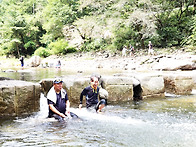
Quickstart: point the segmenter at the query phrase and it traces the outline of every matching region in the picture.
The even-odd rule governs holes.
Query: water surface
[[[48,108],[46,99],[41,93],[40,104],[40,112],[34,114],[28,117],[18,118],[0,118],[0,146],[4,147],[17,146],[94,146],[92,147],[106,146],[117,147],[121,146],[126,147],[185,147],[196,146],[196,109],[195,111],[196,103],[196,95],[184,96],[169,96],[163,99],[152,98],[136,103],[130,101],[116,104],[111,103],[104,109],[103,113],[99,114],[85,109],[80,110],[72,106],[71,111],[77,114],[81,119],[67,119],[63,122],[59,122],[53,119],[48,119],[47,116]],[[39,71],[27,72],[8,73],[8,74],[1,72],[0,77],[5,75],[10,78],[36,82],[44,78],[52,78],[57,75],[62,76],[68,73],[64,71],[50,70],[43,70],[45,69]]]

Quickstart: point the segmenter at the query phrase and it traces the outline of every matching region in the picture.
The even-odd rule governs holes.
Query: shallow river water
[[[136,103],[131,102],[127,102],[115,104],[110,103],[100,115],[94,112],[88,111],[84,108],[81,110],[72,106],[71,111],[78,115],[80,119],[71,119],[67,118],[64,122],[60,122],[46,118],[48,109],[45,96],[41,95],[40,102],[40,111],[28,117],[18,118],[1,118],[0,123],[0,146],[4,147],[11,146],[87,146],[97,147],[101,146],[106,147],[110,146],[136,147],[191,147],[196,146],[196,96],[195,94],[188,96],[176,96],[167,94],[167,98],[161,99],[153,98]],[[47,72],[43,72],[40,77],[38,76],[33,81],[38,81],[42,78],[46,78],[55,75],[46,76]],[[23,80],[32,81],[32,75],[30,74],[29,76],[24,74]],[[14,73],[8,76],[6,77],[14,78]],[[20,79],[20,76],[15,75],[15,79]],[[0,76],[4,76],[1,73]]]

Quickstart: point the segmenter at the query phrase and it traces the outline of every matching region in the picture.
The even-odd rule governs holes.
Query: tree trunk
[[[18,55],[19,59],[20,58],[20,54],[19,49],[17,44],[16,43]]]
[[[141,39],[141,48],[144,49],[145,49],[144,39]]]

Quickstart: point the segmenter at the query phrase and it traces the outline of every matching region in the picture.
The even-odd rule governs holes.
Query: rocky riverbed
[[[138,71],[178,71],[176,70],[185,71],[196,70],[196,54],[192,52],[179,51],[175,52],[168,53],[168,52],[164,53],[162,50],[154,55],[149,56],[144,52],[138,52],[133,56],[122,57],[120,52],[110,53],[112,52],[106,51],[95,52],[81,53],[70,54],[63,56],[52,56],[45,58],[41,58],[37,56],[34,56],[30,58],[25,58],[24,62],[25,64],[25,68],[38,67],[46,68],[49,67],[56,67],[57,62],[60,61],[62,70],[71,70],[80,72],[84,72],[88,70],[92,71],[98,69],[109,70]],[[4,57],[1,57],[0,64],[1,69],[6,68],[6,69],[13,68],[20,68],[20,63],[19,59],[12,59]]]
[[[60,60],[62,64],[61,68],[64,69],[74,70],[78,70],[78,72],[83,72],[86,70],[92,70],[92,71],[96,69],[111,70],[140,71],[175,71],[180,70],[184,71],[191,70],[195,70],[196,68],[196,55],[189,53],[184,52],[180,53],[170,54],[162,54],[151,56],[146,55],[121,57],[121,55],[119,54],[114,54],[108,53],[105,51],[102,52],[81,54],[69,55],[62,57],[51,56],[40,61],[40,66],[51,66],[55,66],[58,60]],[[27,65],[31,66],[30,64]]]
[[[59,60],[61,63],[61,71],[71,71],[74,73],[79,73],[88,74],[96,72],[103,72],[100,74],[106,74],[110,73],[114,74],[119,73],[133,74],[137,75],[139,73],[161,74],[169,73],[174,75],[176,74],[185,75],[193,77],[194,83],[196,83],[196,77],[194,76],[196,71],[196,54],[193,52],[187,52],[180,50],[173,52],[164,52],[164,50],[160,50],[159,53],[157,50],[156,55],[147,56],[146,52],[141,52],[135,53],[135,56],[131,56],[123,57],[121,56],[121,52],[113,53],[107,51],[95,52],[82,53],[68,54],[64,56],[52,56],[45,58],[41,58],[37,56],[34,56],[30,58],[25,58],[25,64],[23,72],[30,72],[32,68],[55,68]],[[21,71],[19,59],[1,58],[0,63],[1,71],[10,72]]]
[[[61,68],[58,70],[67,71],[72,71],[75,73],[76,77],[64,76],[64,81],[65,87],[70,96],[70,98],[73,102],[78,100],[78,93],[80,93],[83,87],[87,86],[89,83],[89,77],[84,75],[102,71],[101,73],[107,87],[105,87],[109,94],[108,100],[116,102],[119,101],[128,101],[134,98],[141,97],[145,98],[158,97],[164,97],[165,93],[166,92],[179,95],[189,95],[193,89],[196,89],[196,55],[191,53],[186,52],[174,54],[159,54],[151,56],[144,55],[140,55],[128,57],[121,57],[120,54],[114,54],[104,51],[103,52],[80,54],[71,54],[64,56],[59,57],[57,56],[51,56],[42,60],[39,56],[34,56],[28,59],[25,59],[25,66],[23,71],[20,66],[20,62],[16,59],[14,60],[5,58],[4,60],[0,60],[1,70],[3,72],[31,72],[33,68],[48,68],[52,70],[55,68],[58,61],[61,61]],[[52,78],[48,80],[42,80],[41,86],[45,93],[52,82]],[[1,85],[3,89],[10,86],[5,83]],[[76,73],[81,73],[78,78]],[[108,72],[110,75],[108,76]]]
[[[166,53],[162,53],[155,55],[149,56],[145,54],[141,55],[122,57],[120,53],[119,54],[111,53],[105,51],[94,53],[79,54],[75,54],[69,55],[62,57],[51,56],[41,61],[39,67],[46,67],[46,62],[48,66],[55,67],[57,62],[60,60],[61,62],[61,70],[74,71],[78,73],[92,73],[97,71],[101,71],[105,73],[111,73],[115,74],[119,72],[121,73],[121,76],[135,76],[135,77],[140,75],[145,76],[144,74],[148,74],[148,76],[161,75],[161,76],[170,75],[174,78],[190,77],[193,79],[194,87],[193,89],[196,89],[196,55],[191,52],[177,52],[168,54]]]

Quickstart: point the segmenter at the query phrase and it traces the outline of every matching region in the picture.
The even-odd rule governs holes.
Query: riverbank
[[[191,95],[192,90],[196,89],[196,80],[195,59],[195,55],[188,53],[181,54],[159,55],[148,56],[146,55],[126,57],[121,57],[120,54],[113,54],[105,52],[97,52],[99,53],[70,54],[62,57],[53,56],[40,60],[40,63],[38,67],[33,67],[29,66],[33,57],[25,60],[25,68],[22,70],[16,59],[1,60],[7,65],[6,69],[2,69],[1,77],[7,77],[13,79],[18,79],[24,81],[35,81],[40,83],[45,95],[52,85],[53,78],[58,76],[62,77],[66,89],[70,96],[71,103],[78,103],[78,95],[81,91],[81,87],[85,87],[89,85],[89,75],[93,73],[98,73],[102,75],[102,79],[105,84],[105,88],[109,94],[108,101],[113,102],[129,101],[133,99],[150,98],[161,98],[165,97],[165,93],[168,93],[176,95]],[[61,62],[61,68],[56,68],[56,63],[60,60]],[[3,86],[7,87],[7,83],[2,83]],[[37,56],[36,59],[40,59]],[[71,71],[73,73],[67,73]]]
[[[196,89],[196,54],[193,52],[188,52],[183,50],[171,51],[165,50],[157,50],[155,55],[147,55],[147,52],[138,52],[133,56],[122,57],[120,52],[113,53],[108,51],[94,52],[82,53],[68,54],[64,56],[52,56],[45,58],[33,57],[29,58],[25,58],[25,65],[23,71],[21,68],[19,59],[1,57],[0,62],[1,72],[19,72],[23,73],[26,72],[31,73],[32,71],[46,69],[54,72],[55,76],[74,75],[78,75],[82,76],[89,75],[93,73],[98,73],[104,76],[111,75],[132,76],[142,75],[147,77],[156,75],[163,76],[167,75],[176,76],[179,78],[186,76],[192,78],[194,83],[194,89]],[[35,67],[31,67],[32,62],[37,62],[39,66]],[[59,60],[61,63],[61,68],[56,68],[56,65]]]
[[[196,54],[192,52],[187,52],[182,50],[174,51],[170,51],[162,49],[161,51],[160,49],[155,52],[156,55],[147,56],[147,51],[142,51],[138,52],[133,56],[122,57],[120,52],[112,53],[108,51],[94,52],[82,53],[68,54],[64,56],[52,56],[45,58],[39,58],[40,62],[38,67],[42,68],[53,67],[55,68],[58,61],[61,61],[61,70],[73,71],[80,73],[95,71],[100,70],[107,72],[112,71],[123,71],[127,72],[140,71],[144,72],[151,71],[165,71],[188,70],[196,70]],[[4,56],[0,56],[0,64],[1,70],[5,70],[9,69],[20,70],[21,68],[19,59],[15,58],[7,58]],[[24,68],[28,69],[31,68],[32,58],[28,57],[30,58],[25,58],[24,63]]]
[[[59,57],[55,56],[51,56],[42,60],[41,62],[41,66],[45,66],[47,63],[47,65],[55,67],[56,63],[60,60],[62,65],[61,68],[63,70],[69,70],[81,73],[97,71],[97,70],[102,71],[108,72],[111,71],[119,71],[128,72],[139,71],[143,72],[154,71],[172,71],[183,70],[181,71],[190,70],[195,70],[196,68],[196,55],[192,52],[179,51],[175,52],[165,52],[165,50],[159,50],[159,53],[157,50],[156,55],[150,55],[150,56],[145,52],[138,52],[133,56],[122,57],[120,52],[116,53],[106,52],[108,51],[96,52],[82,53],[81,55],[80,53],[74,54],[67,54],[69,55]]]

